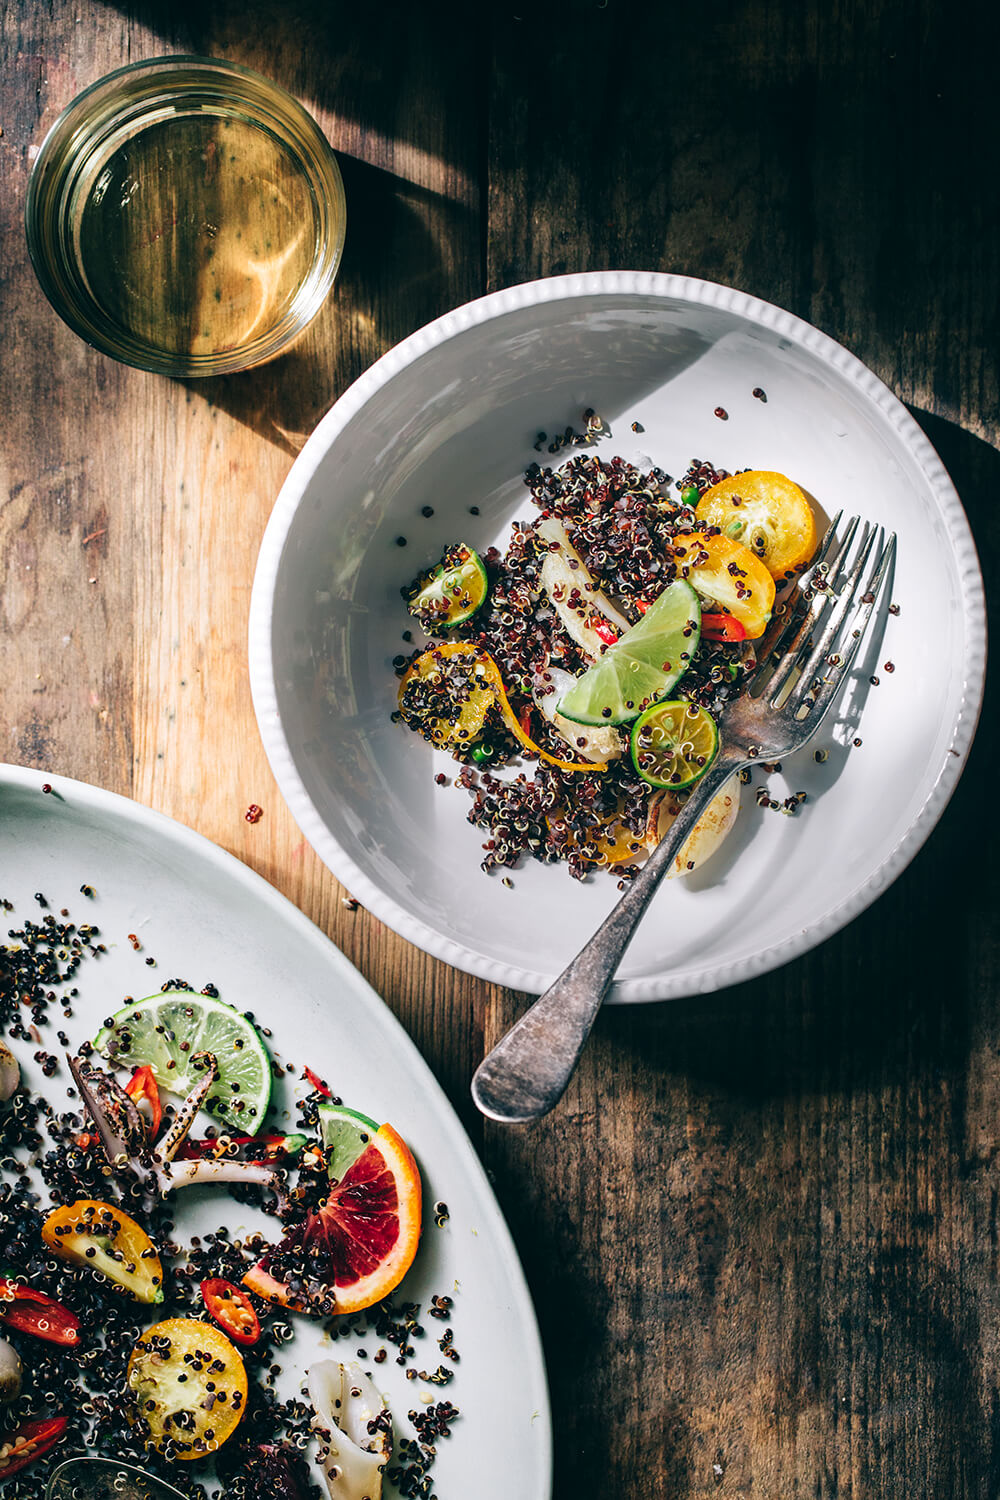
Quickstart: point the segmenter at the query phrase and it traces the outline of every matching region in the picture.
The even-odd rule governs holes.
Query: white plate
[[[4,917],[4,930],[41,917],[34,893],[45,894],[53,911],[68,907],[74,921],[98,924],[108,955],[85,959],[74,982],[81,989],[73,1020],[65,1024],[56,1009],[51,1030],[64,1023],[74,1044],[90,1036],[125,997],[153,994],[168,977],[218,986],[221,998],[251,1011],[274,1032],[270,1046],[298,1070],[307,1062],[350,1104],[397,1127],[421,1163],[427,1210],[421,1248],[400,1294],[425,1306],[433,1293],[452,1294],[455,1344],[461,1355],[453,1381],[444,1389],[405,1379],[392,1357],[379,1367],[363,1361],[392,1405],[398,1435],[411,1435],[406,1412],[421,1407],[421,1394],[450,1399],[463,1413],[440,1448],[432,1478],[440,1499],[549,1500],[551,1437],[545,1374],[535,1318],[516,1253],[481,1165],[444,1094],[402,1027],[344,956],[293,906],[245,866],[195,833],[126,799],[34,770],[3,766],[0,770],[0,894],[16,904]],[[318,1357],[354,1358],[359,1342],[372,1354],[377,1338],[324,1340],[320,1323],[295,1317],[296,1339],[282,1351],[284,1396],[298,1395],[301,1373]],[[180,1238],[228,1222],[235,1235],[246,1210],[223,1198],[223,1190],[187,1189],[177,1200]],[[34,1090],[62,1099],[66,1077],[45,1081],[22,1044],[13,1044]],[[415,1343],[417,1368],[437,1368],[439,1324],[425,1318],[425,1337]],[[441,1229],[434,1224],[433,1204],[445,1200],[451,1217]],[[276,1222],[255,1214],[253,1224],[275,1239]],[[275,1085],[279,1103],[291,1099],[291,1080]],[[137,934],[143,951],[132,951],[129,933]],[[83,883],[94,887],[93,900],[79,893]],[[44,1037],[50,1051],[59,1052],[54,1036]]]
[[[883,648],[861,661],[822,735],[830,760],[819,766],[808,749],[786,763],[771,795],[805,791],[810,798],[794,818],[760,810],[746,792],[739,822],[723,851],[693,878],[662,886],[623,962],[613,1000],[650,1000],[706,991],[763,973],[822,941],[860,912],[904,869],[941,815],[965,762],[981,700],[986,656],[982,583],[966,517],[938,458],[904,407],[861,362],[819,331],[769,304],[708,282],[646,273],[596,273],[520,285],[459,308],[392,349],[341,398],[311,436],[278,497],[260,554],[251,610],[250,672],[261,735],[283,794],[306,837],[338,876],[375,914],[425,950],[495,982],[531,991],[543,990],[596,928],[616,899],[615,881],[600,876],[578,886],[562,868],[530,863],[513,874],[513,890],[479,871],[483,834],[466,823],[467,796],[433,784],[436,770],[454,778],[456,764],[389,719],[398,687],[391,666],[409,624],[398,591],[449,542],[504,543],[513,518],[535,513],[519,476],[530,461],[560,462],[532,448],[537,429],[558,432],[593,406],[614,430],[602,453],[650,458],[676,477],[695,455],[725,467],[781,469],[805,487],[828,514],[843,506],[899,533],[894,597],[902,613],[888,621]]]

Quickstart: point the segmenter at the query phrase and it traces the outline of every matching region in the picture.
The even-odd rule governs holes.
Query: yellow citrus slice
[[[154,1304],[164,1301],[162,1263],[144,1228],[117,1206],[95,1200],[79,1200],[54,1210],[45,1220],[40,1231],[43,1242],[65,1259],[103,1275],[116,1289],[143,1303]]]
[[[138,1341],[128,1364],[126,1384],[135,1406],[135,1420],[146,1425],[150,1445],[167,1456],[182,1461],[194,1461],[217,1451],[235,1431],[245,1410],[248,1387],[245,1365],[238,1351],[218,1328],[194,1318],[167,1319],[146,1330]]]
[[[673,545],[675,557],[684,570],[684,576],[702,600],[709,600],[734,616],[744,626],[748,639],[762,635],[770,618],[775,596],[775,582],[764,563],[741,543],[723,535],[713,536],[695,533],[675,538]]]
[[[402,678],[398,698],[400,712],[404,721],[440,746],[448,748],[464,747],[474,741],[482,728],[489,708],[495,704],[509,730],[524,747],[533,751],[542,760],[563,770],[599,773],[607,769],[607,762],[573,762],[554,757],[538,745],[522,726],[509,700],[499,669],[491,656],[470,643],[450,642],[433,646],[413,662]],[[472,686],[457,715],[449,696],[461,682],[456,683],[450,678],[447,663],[454,663]],[[431,686],[432,695],[410,689],[414,681]]]
[[[723,535],[748,547],[763,563],[773,578],[782,579],[792,575],[810,559],[816,546],[815,519],[809,502],[801,488],[780,472],[751,470],[728,477],[706,491],[695,508],[698,523],[718,527]]]
[[[638,836],[631,831],[623,820],[621,803],[614,812],[601,816],[596,825],[585,834],[576,833],[566,825],[562,836],[566,849],[577,849],[584,843],[595,845],[597,863],[603,866],[612,867],[623,864],[634,864],[645,855],[647,849],[645,833]],[[564,822],[566,815],[565,808],[558,806],[546,815],[550,827]]]

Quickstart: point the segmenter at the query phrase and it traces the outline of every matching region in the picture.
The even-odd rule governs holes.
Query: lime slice
[[[324,1101],[317,1108],[321,1140],[327,1154],[328,1175],[333,1182],[340,1182],[362,1154],[379,1129],[378,1125],[368,1117],[351,1109]]]
[[[686,700],[674,700],[653,704],[633,725],[631,733],[631,751],[633,764],[640,777],[654,787],[678,790],[689,787],[703,775],[714,758],[718,748],[718,730],[714,719],[705,709]]]
[[[699,645],[701,612],[696,592],[688,583],[678,580],[667,587],[657,598],[640,621],[620,637],[574,684],[559,702],[558,711],[565,718],[588,725],[629,723],[652,703],[666,696],[685,673]]]
[[[488,581],[484,567],[477,553],[464,544],[456,544],[447,548],[440,563],[417,579],[408,601],[408,609],[430,632],[464,623],[479,609],[487,597]]]
[[[115,1063],[131,1066],[150,1065],[159,1085],[171,1093],[184,1096],[195,1086],[201,1075],[191,1062],[198,1053],[211,1052],[216,1059],[220,1075],[206,1097],[206,1108],[230,1128],[253,1136],[263,1123],[271,1091],[271,1062],[255,1027],[238,1012],[220,1001],[187,991],[167,991],[133,1003],[118,1011],[93,1041],[96,1049]]]

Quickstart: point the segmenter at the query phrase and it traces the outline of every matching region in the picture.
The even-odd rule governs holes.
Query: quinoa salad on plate
[[[447,1204],[423,1205],[421,1171],[398,1131],[342,1101],[312,1068],[280,1059],[269,1027],[225,1002],[212,982],[197,988],[176,977],[142,1000],[123,995],[93,1035],[80,1035],[80,969],[100,963],[108,943],[97,924],[38,893],[30,915],[2,899],[8,932],[0,952],[0,1261],[0,1484],[19,1500],[155,1499],[170,1494],[243,1500],[351,1500],[432,1495],[434,1457],[461,1414],[448,1389],[456,1370],[452,1285],[418,1303],[406,1298],[406,1279],[422,1236],[447,1223]],[[420,1386],[405,1411],[391,1412],[378,1373],[388,1361]],[[305,1318],[321,1325],[329,1353],[310,1361],[296,1354],[296,1330]],[[271,1098],[272,1081],[287,1074],[296,1085],[292,1127],[280,1127]],[[217,1229],[192,1234],[186,1203],[218,1198]],[[283,1367],[294,1372],[299,1395],[282,1399],[277,1387]],[[29,1060],[44,1087],[31,1089],[24,1078]],[[230,1228],[255,1214],[266,1229]],[[85,884],[74,901],[85,908],[95,893]]]

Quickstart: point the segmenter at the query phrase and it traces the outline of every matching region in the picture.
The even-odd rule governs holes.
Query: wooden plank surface
[[[606,1013],[561,1111],[528,1131],[481,1130],[466,1099],[471,1068],[524,1002],[423,956],[362,911],[352,912],[285,812],[259,746],[246,679],[245,626],[254,559],[273,498],[300,444],[332,400],[385,349],[423,322],[485,289],[564,270],[633,266],[706,275],[779,302],[844,341],[910,403],[955,476],[991,578],[1000,560],[996,140],[987,48],[969,45],[956,12],[900,0],[727,0],[711,9],[582,0],[544,7],[361,7],[296,0],[288,5],[6,1],[0,151],[0,248],[5,339],[0,355],[0,637],[2,757],[119,790],[191,824],[256,867],[328,931],[404,1020],[475,1133],[514,1231],[541,1314],[557,1428],[557,1498],[993,1496],[999,1492],[997,1227],[1000,1076],[997,855],[985,833],[997,708],[991,696],[970,767],[939,829],[902,879],[845,933],[775,975],[702,1000]],[[277,365],[225,380],[179,384],[125,369],[86,349],[48,309],[28,267],[19,225],[32,146],[78,89],[121,62],[180,50],[225,56],[265,71],[304,99],[340,151],[349,208],[348,250],[334,297],[301,347]]]
[[[486,1149],[536,1289],[548,1349],[563,1351],[553,1396],[563,1464],[560,1494],[599,1494],[662,1497],[994,1496],[1000,1481],[995,1412],[997,1204],[997,860],[973,833],[988,794],[996,704],[991,698],[975,756],[946,819],[909,871],[873,909],[817,952],[764,979],[703,1000],[605,1014],[564,1109],[528,1133],[489,1132]],[[998,132],[982,94],[986,67],[944,6],[734,2],[710,7],[579,5],[497,18],[490,116],[488,279],[490,289],[549,273],[615,267],[671,270],[729,283],[785,306],[842,340],[909,402],[949,465],[970,512],[989,579],[998,561],[997,193],[970,165]],[[517,1003],[498,995],[488,1011],[487,1042],[512,1021]]]
[[[346,7],[292,6],[277,22],[271,6],[234,4],[211,7],[88,7],[26,5],[8,11],[3,120],[5,319],[14,336],[3,357],[1,408],[8,418],[0,548],[5,676],[3,757],[46,767],[128,794],[187,823],[249,862],[323,926],[395,1007],[455,1093],[464,1095],[471,1050],[471,981],[421,956],[342,904],[343,892],[306,845],[280,799],[257,736],[246,671],[246,622],[256,553],[274,498],[296,452],[331,402],[387,348],[431,318],[482,291],[479,179],[481,93],[469,38],[431,38],[416,13],[397,6],[387,29],[376,14],[349,17]],[[124,62],[184,51],[223,56],[268,73],[307,103],[339,152],[349,207],[349,238],[334,295],[304,340],[281,362],[227,379],[178,383],[125,368],[85,347],[49,309],[29,268],[20,223],[31,152],[64,105],[86,84]],[[251,802],[264,808],[259,824],[244,821]]]

